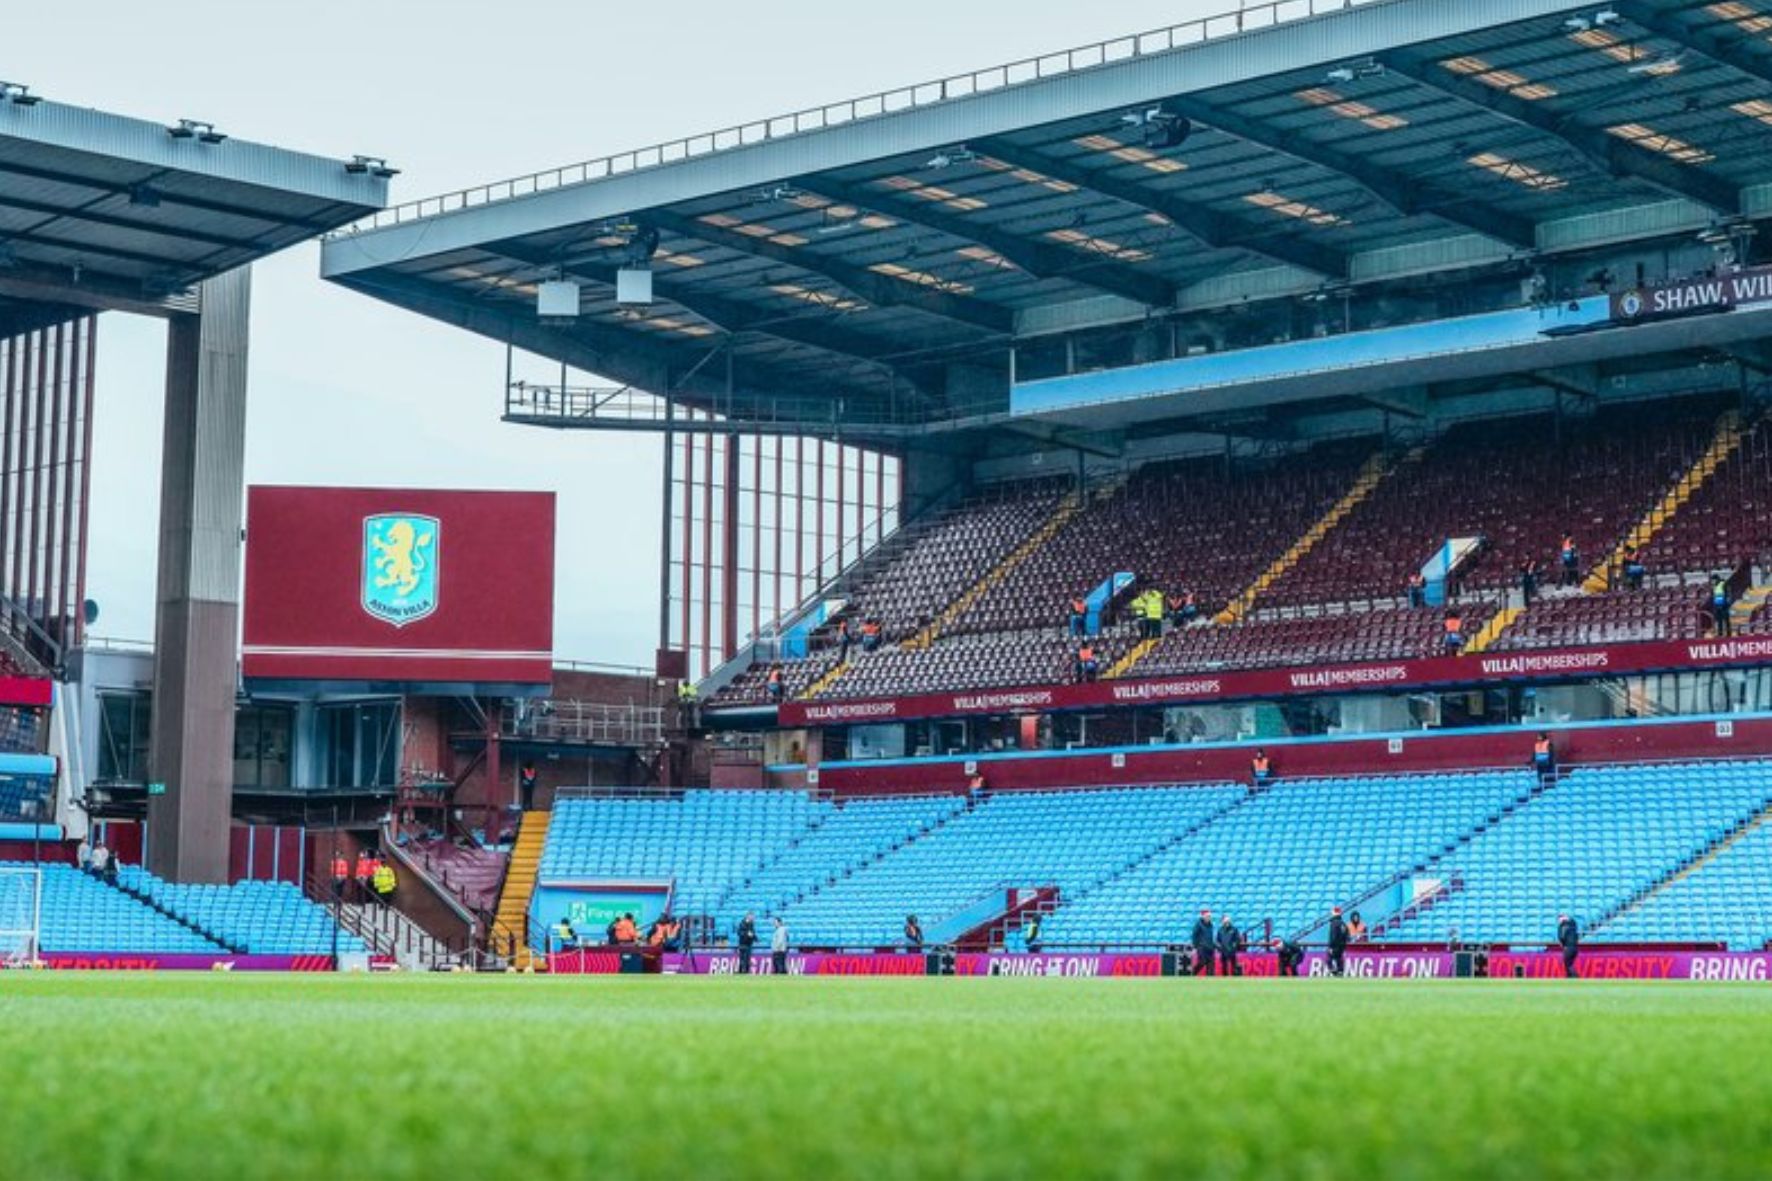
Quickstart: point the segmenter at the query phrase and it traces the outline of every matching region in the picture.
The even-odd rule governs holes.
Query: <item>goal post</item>
[[[0,867],[0,967],[29,967],[39,964],[42,899],[42,872],[39,867]]]

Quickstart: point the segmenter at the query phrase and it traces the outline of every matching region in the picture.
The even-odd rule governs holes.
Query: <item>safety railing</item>
[[[562,386],[518,380],[508,386],[503,417],[511,423],[559,428],[661,430],[668,426],[681,433],[798,434],[814,437],[864,433],[899,433],[937,419],[929,410],[889,401],[852,404],[833,397],[787,397],[751,398],[716,408],[711,416],[703,410],[692,415],[681,408],[668,411],[664,399],[631,387]],[[1002,407],[954,406],[943,409],[941,417],[961,417]]]
[[[1251,0],[1238,9],[1140,33],[1115,38],[707,132],[612,155],[403,203],[328,236],[339,237],[637,172],[791,136],[802,135],[1114,65],[1325,14],[1369,6],[1398,3],[1402,0]]]
[[[500,721],[501,734],[506,737],[546,742],[574,742],[634,746],[661,745],[664,740],[664,709],[658,706],[609,704],[549,698],[537,701],[521,700],[507,705]]]
[[[367,883],[352,880],[342,883],[310,874],[304,881],[304,892],[310,900],[325,908],[338,930],[357,936],[373,954],[392,957],[401,963],[433,968],[443,961],[452,961],[465,956],[471,951],[471,943],[452,944],[429,933],[408,916],[377,895]]]

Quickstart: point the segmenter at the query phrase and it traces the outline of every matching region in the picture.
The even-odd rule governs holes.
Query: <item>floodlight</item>
[[[176,125],[168,126],[168,134],[175,139],[196,139],[206,144],[219,144],[228,138],[225,134],[218,131],[213,124],[206,121],[180,118]]]
[[[347,173],[357,175],[368,174],[380,179],[388,179],[399,174],[399,170],[391,167],[384,158],[362,155],[353,155],[352,159],[344,164]]]

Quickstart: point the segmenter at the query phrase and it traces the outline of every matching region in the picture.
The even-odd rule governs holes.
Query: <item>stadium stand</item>
[[[594,875],[675,880],[674,908],[683,915],[708,914],[727,891],[823,818],[832,805],[799,792],[696,790],[661,798],[565,797],[556,800],[538,873],[540,878]]]
[[[0,772],[0,820],[12,820],[47,821],[52,819],[54,779],[33,775],[17,775]]]
[[[37,710],[0,706],[0,753],[33,753],[39,749],[41,726]]]
[[[1227,474],[1222,458],[1147,465],[1108,495],[1097,498],[1044,546],[983,595],[944,630],[951,632],[1003,632],[1035,623],[1062,626],[1065,605],[1073,595],[1084,594],[1118,571],[1130,571],[1158,589],[1191,589],[1213,611],[1245,587],[1344,493],[1371,449],[1366,445],[1326,444],[1301,457]]]
[[[1069,494],[1069,480],[1048,479],[997,486],[981,493],[949,513],[911,545],[904,554],[871,583],[858,589],[845,613],[856,620],[878,619],[888,640],[909,639],[1057,512]]]
[[[1745,562],[1765,567],[1772,558],[1772,419],[1763,416],[1740,433],[1738,443],[1701,484],[1663,520],[1643,544],[1644,560],[1653,573],[1701,573],[1730,570]]]
[[[803,696],[818,682],[834,669],[839,658],[836,649],[825,648],[803,659],[788,659],[777,662],[764,661],[750,666],[715,696],[712,703],[719,705],[763,704],[770,701],[766,685],[768,675],[773,663],[779,663],[782,671],[783,693],[787,700]]]
[[[1052,943],[1137,943],[1180,938],[1185,917],[1205,906],[1247,928],[1270,919],[1280,935],[1300,932],[1326,916],[1329,905],[1348,902],[1440,851],[1532,795],[1533,778],[1524,771],[1284,781],[1254,796],[1190,838],[1171,845],[1129,873],[1095,891],[1065,895],[1042,933]]]
[[[194,954],[223,954],[230,949],[125,892],[69,865],[47,864],[42,866],[40,949],[46,952],[76,952]],[[31,868],[27,863],[0,863],[6,868]],[[16,879],[7,888],[20,889]]]
[[[1772,824],[1765,813],[1730,834],[1690,867],[1599,926],[1592,939],[1624,943],[1672,942],[1689,938],[1697,930],[1735,950],[1753,950],[1772,944],[1772,872]]]
[[[1171,789],[1135,788],[996,794],[913,842],[787,907],[785,917],[794,936],[801,941],[864,945],[896,942],[906,914],[918,914],[931,938],[940,937],[943,922],[982,898],[1008,889],[1056,886],[1064,897],[1086,892],[1235,803],[1247,790],[1233,784]]]
[[[1399,607],[1369,611],[1346,609],[1333,613],[1320,609],[1296,615],[1258,618],[1227,625],[1202,625],[1168,632],[1137,667],[1140,675],[1162,675],[1206,670],[1412,658],[1444,653],[1445,617],[1440,609]],[[1466,635],[1474,635],[1495,611],[1494,604],[1476,603],[1462,609]]]
[[[1623,590],[1597,594],[1549,592],[1534,605],[1492,644],[1493,650],[1514,650],[1669,639],[1695,639],[1709,634],[1711,626],[1706,581],[1701,575],[1693,584],[1648,588],[1638,592]]]
[[[1602,925],[1606,917],[1681,869],[1772,803],[1772,766],[1758,760],[1724,763],[1579,768],[1568,772],[1531,804],[1428,867],[1441,879],[1460,878],[1462,885],[1425,912],[1407,917],[1379,932],[1384,939],[1408,941],[1440,940],[1454,927],[1468,940],[1505,943],[1542,941],[1558,913],[1567,912],[1586,928]],[[1688,916],[1677,939],[1703,940],[1713,937],[1708,927]]]
[[[1196,592],[1202,617],[1196,627],[1172,628],[1155,644],[1138,644],[1133,622],[1111,602],[1094,645],[1104,675],[1162,675],[1207,669],[1412,658],[1445,652],[1442,612],[1406,606],[1406,582],[1449,538],[1481,537],[1484,545],[1455,575],[1453,591],[1468,645],[1508,650],[1710,635],[1704,588],[1711,574],[1743,567],[1764,571],[1772,554],[1772,421],[1748,421],[1715,397],[1619,405],[1589,419],[1558,423],[1544,415],[1469,423],[1375,468],[1370,444],[1336,442],[1227,472],[1223,459],[1156,462],[1095,487],[1070,510],[1059,482],[1009,484],[951,511],[856,591],[845,618],[883,617],[888,642],[839,670],[831,646],[783,665],[784,697],[865,697],[1059,683],[1074,680],[1076,643],[1065,624],[1066,604],[1122,570],[1161,590]],[[714,704],[764,703],[766,665],[742,672]],[[1643,590],[1632,591],[1617,572],[1626,541],[1639,545],[1650,573]],[[1565,534],[1576,540],[1582,587],[1559,588],[1558,549]],[[1518,567],[1530,559],[1541,566],[1540,594],[1522,614],[1517,599]],[[1739,624],[1750,632],[1766,626],[1764,610]]]
[[[1265,598],[1275,606],[1403,596],[1408,577],[1450,538],[1482,536],[1488,542],[1482,557],[1458,579],[1465,589],[1512,588],[1521,561],[1538,560],[1552,580],[1562,537],[1573,536],[1586,568],[1604,557],[1661,493],[1707,446],[1722,408],[1711,398],[1615,407],[1585,423],[1560,428],[1546,415],[1456,426],[1432,447],[1411,454],[1338,528],[1335,546],[1316,550],[1274,585]]]
[[[852,873],[949,820],[966,805],[964,799],[954,796],[908,796],[851,800],[831,809],[824,819],[735,888],[719,903],[720,929],[730,931],[745,913],[771,914]]]
[[[853,629],[852,658],[860,658],[859,628],[862,620],[877,620],[890,651],[931,623],[939,612],[966,591],[1057,512],[1068,496],[1069,482],[1060,478],[992,485],[926,522],[913,523],[874,576],[857,588],[839,616]],[[814,637],[820,647],[804,659],[781,660],[785,697],[800,697],[835,668],[839,657],[834,638],[835,618]],[[715,704],[759,704],[767,702],[766,681],[770,661],[749,667],[715,697]]]
[[[285,882],[241,881],[232,885],[188,885],[168,883],[138,866],[125,865],[119,869],[118,884],[176,918],[206,932],[230,950],[243,953],[279,955],[330,954],[335,947],[347,953],[367,951],[365,944],[355,935],[336,929],[331,915],[318,904],[305,897],[294,884]]]
[[[1075,680],[1077,643],[1057,628],[1016,632],[944,636],[926,649],[895,646],[858,658],[829,696],[865,696],[911,694],[939,688],[961,690],[1063,682]],[[1093,639],[1101,671],[1107,669],[1136,643],[1129,627],[1119,627]]]
[[[896,944],[905,915],[918,914],[931,940],[961,934],[954,922],[992,910],[988,901],[1011,889],[1053,888],[1041,937],[1050,946],[1158,945],[1176,941],[1199,907],[1230,916],[1247,931],[1318,939],[1332,905],[1364,911],[1376,940],[1439,943],[1455,928],[1466,942],[1536,944],[1548,939],[1558,913],[1570,912],[1600,941],[1726,941],[1734,947],[1759,947],[1772,935],[1763,852],[1772,833],[1772,764],[1748,762],[1578,767],[1548,785],[1527,769],[1286,780],[1257,792],[1232,784],[993,793],[981,798],[917,795],[828,802],[790,791],[691,791],[677,798],[562,800],[540,875],[674,878],[678,915],[711,915],[716,932],[728,935],[744,912],[784,915],[797,945],[862,947]]]

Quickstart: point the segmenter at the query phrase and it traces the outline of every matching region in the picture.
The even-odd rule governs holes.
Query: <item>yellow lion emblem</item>
[[[374,585],[379,589],[392,588],[397,596],[407,597],[419,588],[427,563],[421,551],[429,546],[433,536],[430,531],[418,532],[410,521],[400,520],[391,524],[381,537],[372,537],[374,575]]]

